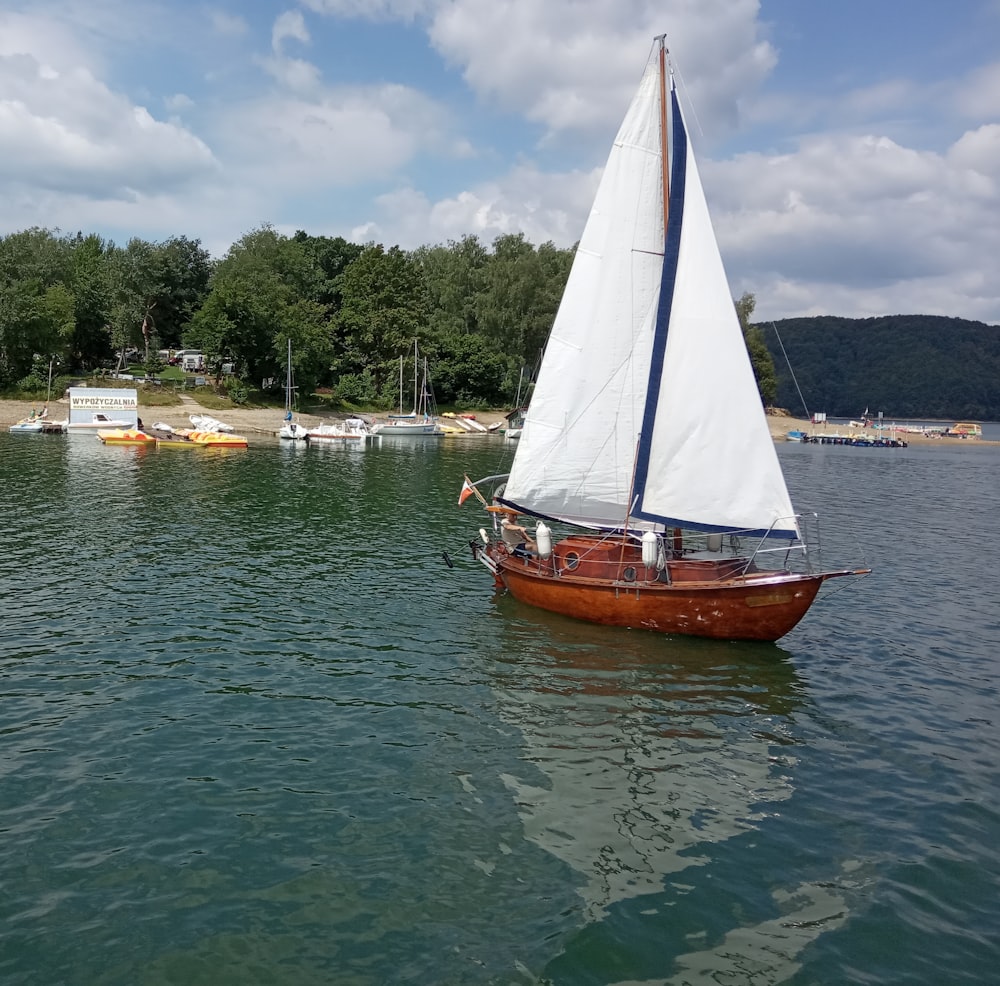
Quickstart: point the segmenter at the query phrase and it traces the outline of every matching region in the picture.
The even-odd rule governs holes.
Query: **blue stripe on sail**
[[[673,154],[667,228],[665,234],[664,259],[646,399],[637,456],[634,487],[636,502],[635,517],[656,521],[667,520],[658,515],[644,512],[642,506],[649,469],[653,427],[656,417],[677,269],[683,219],[687,155],[687,136],[677,100],[676,90],[671,87],[671,113],[673,125]]]

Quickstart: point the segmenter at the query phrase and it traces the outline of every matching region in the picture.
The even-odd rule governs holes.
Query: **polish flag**
[[[464,479],[463,485],[458,500],[459,505],[462,505],[469,496],[475,491],[475,487],[469,482],[467,475]]]

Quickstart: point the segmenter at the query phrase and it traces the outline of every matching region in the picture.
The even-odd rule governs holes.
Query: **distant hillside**
[[[804,400],[809,412],[823,411],[834,417],[858,417],[867,407],[874,416],[881,410],[887,418],[1000,420],[1000,326],[954,318],[914,315],[897,315],[864,319],[852,319],[829,316],[785,319],[773,323],[758,323],[774,361],[778,382],[777,405],[801,416]],[[802,394],[801,400],[788,367],[789,362]],[[788,355],[787,363],[777,336]]]

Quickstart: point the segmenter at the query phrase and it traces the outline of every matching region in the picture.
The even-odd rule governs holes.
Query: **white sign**
[[[137,410],[138,406],[137,393],[136,389],[80,388],[70,388],[69,404],[71,412],[75,410],[91,412],[96,411],[106,411]]]

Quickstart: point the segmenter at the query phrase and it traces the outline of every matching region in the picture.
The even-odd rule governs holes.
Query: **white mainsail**
[[[676,96],[672,91],[674,163],[666,247],[662,203],[659,65],[652,57],[610,153],[552,330],[503,501],[527,512],[592,526],[685,527],[798,534],[793,511],[769,431]]]

